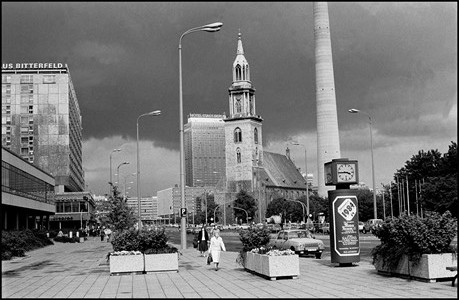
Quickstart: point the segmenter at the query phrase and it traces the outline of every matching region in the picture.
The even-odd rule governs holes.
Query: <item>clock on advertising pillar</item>
[[[334,159],[330,162],[324,164],[325,185],[329,186],[330,185],[341,186],[343,185],[348,187],[349,185],[358,183],[358,162],[355,160],[350,160],[346,158],[341,158],[337,159]]]
[[[350,160],[346,158],[338,158],[324,164],[325,183],[327,186],[336,185],[336,190],[328,190],[330,225],[330,240],[331,262],[349,266],[353,263],[360,261],[360,255],[359,232],[358,225],[359,221],[358,208],[358,202],[356,190],[350,189],[350,184],[358,184],[358,162],[355,160]]]

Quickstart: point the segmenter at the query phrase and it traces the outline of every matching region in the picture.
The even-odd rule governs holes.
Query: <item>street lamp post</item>
[[[183,111],[183,104],[182,81],[182,58],[181,53],[182,45],[182,38],[186,35],[190,33],[200,31],[215,32],[220,30],[223,24],[219,22],[209,24],[193,28],[186,31],[180,36],[179,43],[179,103],[180,131],[180,176],[181,198],[181,207],[184,208],[185,206],[185,174],[184,141]],[[186,216],[181,216],[181,248],[186,250]]]
[[[348,111],[351,113],[362,113],[369,117],[369,121],[370,135],[371,149],[371,153],[372,171],[372,175],[373,193],[374,215],[374,219],[377,219],[377,208],[376,195],[375,174],[374,162],[373,149],[372,130],[372,120],[371,116],[367,113],[364,112],[357,109],[349,109]]]
[[[140,115],[137,119],[136,127],[137,131],[137,188],[138,208],[138,227],[139,231],[140,231],[142,227],[141,216],[141,211],[140,190],[140,171],[139,150],[139,119],[144,116],[150,115],[155,116],[157,116],[161,114],[161,110],[154,110],[156,111],[151,111],[151,112]]]
[[[235,209],[243,210],[246,214],[246,219],[247,225],[249,223],[248,218],[248,212],[244,209],[237,207],[233,206],[234,210]]]
[[[115,149],[111,151],[110,156],[110,181],[109,194],[107,195],[111,195],[112,187],[113,183],[112,178],[112,156],[113,152],[119,152],[122,150],[120,149]]]
[[[306,182],[306,207],[307,217],[309,218],[310,211],[309,207],[309,192],[308,179],[307,162],[307,150],[306,145],[301,144],[297,142],[292,142],[292,145],[304,146],[305,150],[305,164]]]
[[[207,209],[208,204],[207,201],[207,192],[206,187],[205,189],[203,184],[204,191],[205,207],[205,223],[207,227],[208,214]],[[202,182],[203,181],[199,179],[195,180],[198,181]]]
[[[303,221],[306,225],[305,218],[305,207],[304,203],[301,203],[303,202],[297,200],[285,199],[286,201],[290,201],[300,203],[302,205],[303,213]]]
[[[136,174],[137,173],[133,173],[123,176],[124,178],[124,195],[126,198],[127,182],[127,178],[130,176],[135,176]],[[132,181],[128,183],[133,183]]]
[[[117,183],[120,184],[119,177],[119,169],[122,165],[126,165],[130,163],[128,162],[124,162],[120,164],[119,164],[117,168],[117,175],[116,173],[117,177]]]

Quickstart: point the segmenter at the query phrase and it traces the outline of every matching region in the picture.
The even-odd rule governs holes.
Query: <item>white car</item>
[[[276,238],[269,241],[269,246],[274,246],[280,249],[289,249],[293,251],[299,255],[309,255],[313,254],[319,260],[325,248],[323,241],[312,237],[311,233],[308,230],[294,229],[291,230],[282,230],[278,233]]]

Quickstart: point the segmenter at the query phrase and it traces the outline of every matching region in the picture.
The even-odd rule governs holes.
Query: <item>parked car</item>
[[[359,220],[358,226],[359,232],[363,232],[364,228],[364,222],[360,221]]]
[[[383,222],[383,220],[381,219],[369,219],[368,221],[364,223],[364,227],[362,231],[365,235],[366,232],[373,232],[375,228],[381,226],[381,225]]]
[[[288,230],[281,230],[277,235],[276,239],[271,239],[268,245],[270,246],[274,246],[280,249],[289,249],[293,251],[299,255],[315,255],[316,259],[320,259],[323,252],[325,248],[323,241],[318,239],[315,239],[312,235],[308,230],[292,229]]]

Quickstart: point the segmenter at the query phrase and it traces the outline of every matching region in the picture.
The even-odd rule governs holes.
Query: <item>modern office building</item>
[[[82,120],[77,98],[67,65],[60,63],[2,63],[2,146],[10,150],[41,169],[49,173],[54,177],[58,193],[71,192],[80,192],[84,190],[84,174],[82,164]]]
[[[215,186],[225,176],[225,134],[223,118],[226,117],[224,115],[202,114],[189,114],[188,121],[184,126],[185,171],[186,177],[186,186]]]
[[[53,176],[23,159],[17,154],[2,147],[2,177],[1,223],[3,230],[12,230],[35,229],[41,228],[48,229],[50,217],[55,214],[56,208],[54,198],[54,188],[55,182]]]

